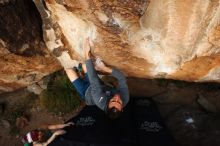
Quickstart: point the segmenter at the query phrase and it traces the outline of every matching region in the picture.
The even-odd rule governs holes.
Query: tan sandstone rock
[[[45,0],[46,4],[47,10],[43,9],[41,2],[34,0],[41,13],[47,13],[47,17],[43,17],[43,23],[49,22],[45,20],[50,19],[50,28],[44,27],[44,35],[47,46],[52,52],[59,48],[65,48],[73,59],[83,61],[82,44],[86,37],[89,37],[93,43],[92,51],[95,56],[99,56],[108,64],[117,67],[125,72],[128,76],[132,76],[146,78],[166,78],[190,81],[211,81],[220,82],[220,29],[220,0],[213,1],[207,0],[186,0],[182,1],[162,0],[146,1],[142,0],[138,1],[128,0],[120,1],[112,0],[108,1],[98,0],[86,0],[76,1],[64,0],[60,1],[50,0]]]
[[[17,89],[23,88],[40,80],[45,76],[62,68],[61,67],[55,57],[53,57],[49,51],[44,43],[42,33],[42,26],[40,16],[35,5],[32,1],[23,0],[19,1],[13,0],[3,0],[0,4],[0,93],[13,91]]]
[[[93,54],[100,57],[109,65],[119,68],[126,74],[131,77],[152,78],[162,78],[200,82],[205,82],[209,81],[220,82],[220,0],[183,0],[179,1],[167,0],[82,0],[23,0],[19,1],[13,0],[4,0],[0,2],[0,72],[0,92],[11,91],[27,86],[40,80],[44,76],[61,69],[59,62],[69,64],[75,63],[75,60],[83,62],[84,58],[82,51],[82,43],[88,36],[93,44],[92,49]]]

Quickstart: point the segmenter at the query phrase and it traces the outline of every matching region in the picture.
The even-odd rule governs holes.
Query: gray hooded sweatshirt
[[[85,101],[87,105],[94,105],[98,106],[101,110],[106,111],[109,100],[112,98],[115,93],[119,93],[120,94],[123,105],[123,107],[125,107],[129,100],[129,94],[128,87],[126,82],[126,78],[124,77],[123,73],[116,69],[113,69],[112,74],[118,81],[118,85],[116,89],[112,87],[110,87],[102,83],[102,82],[98,76],[98,75],[94,67],[91,59],[90,59],[86,61],[86,65],[88,77],[89,77],[90,85],[86,91],[85,96]]]

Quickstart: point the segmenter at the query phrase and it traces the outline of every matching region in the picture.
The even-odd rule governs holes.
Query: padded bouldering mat
[[[122,115],[117,120],[111,120],[106,116],[104,112],[99,109],[95,106],[87,106],[76,116],[66,122],[74,122],[76,125],[64,129],[68,132],[66,134],[58,138],[48,146],[172,146],[176,145],[174,138],[164,124],[159,112],[155,104],[151,99],[147,98],[136,98],[132,98],[129,103],[124,110]]]

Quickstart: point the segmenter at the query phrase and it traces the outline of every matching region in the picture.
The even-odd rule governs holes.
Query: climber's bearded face
[[[110,109],[114,107],[119,111],[122,111],[123,105],[121,98],[122,97],[118,94],[116,94],[110,99],[108,107]]]

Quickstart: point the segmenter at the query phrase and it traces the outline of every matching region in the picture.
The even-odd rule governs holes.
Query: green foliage
[[[19,134],[20,130],[19,127],[16,126],[16,119],[22,117],[28,117],[26,118],[30,117],[28,115],[29,111],[28,111],[33,105],[37,96],[35,94],[31,93],[25,96],[20,99],[20,102],[14,104],[13,106],[10,110],[6,112],[2,118],[7,119],[9,122],[11,126],[10,127],[10,135],[14,136]]]
[[[8,118],[10,125],[11,123],[10,132],[9,131],[10,135],[14,136],[19,134],[20,130],[15,124],[16,123],[16,119],[25,115],[25,109],[23,107],[19,107],[15,109],[8,114]]]
[[[57,114],[61,112],[62,113],[68,113],[74,110],[80,105],[80,101],[78,96],[71,83],[67,77],[61,72],[56,72],[51,78],[49,83],[48,84],[48,88],[41,93],[40,98],[41,105],[49,111]]]
[[[16,123],[16,119],[20,117],[25,116],[25,110],[21,108],[20,109],[16,109],[9,114],[9,121],[11,125],[10,130],[10,135],[15,136],[19,134],[20,133],[20,129],[17,127],[15,123]]]

